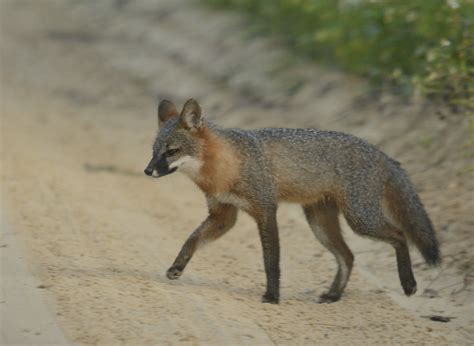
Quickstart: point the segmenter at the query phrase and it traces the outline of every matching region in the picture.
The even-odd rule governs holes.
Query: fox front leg
[[[205,221],[191,234],[184,244],[180,252],[176,258],[172,266],[168,269],[166,274],[168,278],[172,280],[177,279],[181,276],[187,264],[190,260],[197,249],[201,246],[220,237],[233,227],[237,218],[237,207],[228,204],[216,203],[209,203],[209,215]]]
[[[260,216],[256,216],[263,251],[264,263],[267,280],[267,286],[266,291],[262,298],[263,303],[279,304],[279,286],[280,274],[279,261],[280,253],[278,229],[276,217],[276,208],[270,212],[270,211]]]

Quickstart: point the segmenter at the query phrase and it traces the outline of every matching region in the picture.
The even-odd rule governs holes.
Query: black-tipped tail
[[[436,237],[435,231],[431,221],[424,208],[418,196],[414,190],[407,192],[412,195],[409,198],[410,204],[405,204],[405,213],[403,222],[405,235],[413,242],[422,255],[428,265],[433,266],[437,266],[441,264],[442,260],[438,241]]]
[[[434,230],[430,230],[429,232],[424,231],[423,233],[428,233],[430,239],[425,238],[421,239],[414,237],[412,239],[428,265],[433,266],[437,266],[441,265],[442,261],[441,255],[438,242],[434,236]]]
[[[392,193],[391,195],[393,199],[391,200],[392,208],[396,215],[408,240],[414,244],[420,252],[429,266],[439,266],[442,261],[439,245],[433,225],[420,200],[414,188],[411,184],[408,178],[401,168],[397,167],[398,171],[393,180],[391,185]]]

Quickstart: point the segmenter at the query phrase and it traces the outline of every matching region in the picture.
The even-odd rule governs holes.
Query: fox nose
[[[149,176],[152,176],[153,172],[154,169],[151,167],[147,167],[144,171],[145,174]]]

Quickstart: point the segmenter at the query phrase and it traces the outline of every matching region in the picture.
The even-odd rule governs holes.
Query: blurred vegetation
[[[445,101],[456,109],[474,110],[474,0],[292,0],[204,0],[213,6],[242,9],[252,16],[259,26],[269,32],[279,34],[292,48],[316,60],[338,65],[351,72],[368,77],[378,85],[391,85],[403,93],[410,94],[416,92]]]

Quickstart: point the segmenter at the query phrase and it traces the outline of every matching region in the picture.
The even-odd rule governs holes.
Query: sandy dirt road
[[[358,251],[363,259],[355,269],[343,300],[332,305],[317,305],[317,296],[328,287],[336,268],[332,258],[314,239],[297,208],[284,206],[279,211],[282,252],[282,297],[280,306],[260,304],[265,279],[258,235],[252,219],[242,214],[232,233],[196,254],[180,281],[168,281],[164,275],[188,235],[206,216],[205,200],[199,190],[183,176],[177,174],[156,181],[141,173],[149,157],[156,126],[155,104],[157,96],[182,101],[191,96],[199,99],[214,119],[227,126],[330,126],[350,130],[382,145],[408,124],[366,123],[378,108],[355,112],[348,120],[345,114],[364,89],[362,82],[348,79],[341,83],[337,74],[316,70],[306,71],[303,64],[285,72],[287,66],[279,46],[257,38],[245,41],[234,33],[243,28],[242,20],[202,10],[187,1],[1,1],[2,203],[8,225],[18,241],[30,269],[44,291],[43,299],[70,343],[89,344],[294,344],[420,343],[427,344],[469,343],[473,334],[468,329],[471,295],[457,296],[459,324],[434,323],[401,306],[391,288],[397,289],[393,253],[382,245],[369,258],[364,247]],[[299,75],[318,77],[314,83],[292,79]],[[23,329],[19,320],[17,335],[42,332]],[[381,289],[375,274],[387,279],[387,288]],[[404,143],[390,147],[393,153],[403,151]],[[366,263],[382,263],[371,273]],[[2,321],[19,317],[2,313]],[[470,206],[461,206],[461,220]],[[430,278],[438,273],[416,274]],[[465,235],[462,221],[458,234]],[[438,305],[448,302],[440,298]]]

